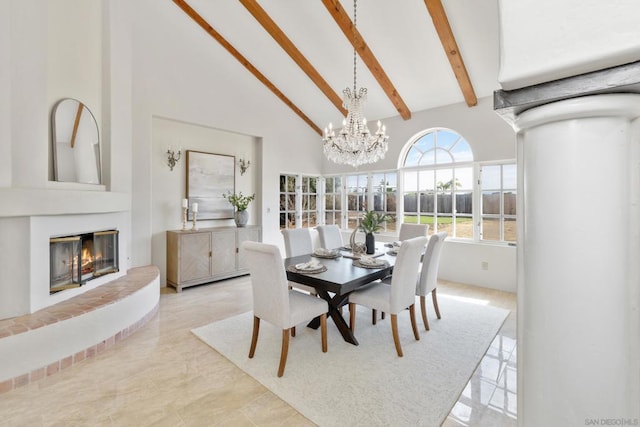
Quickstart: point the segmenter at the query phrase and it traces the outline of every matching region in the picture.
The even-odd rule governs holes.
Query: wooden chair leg
[[[425,296],[421,294],[420,299],[420,306],[421,310],[422,318],[425,328],[425,330],[429,331],[430,330],[426,311],[426,305]]]
[[[356,308],[354,303],[349,303],[349,312],[350,316],[349,317],[350,321],[349,322],[349,326],[352,332],[355,330],[355,322]]]
[[[399,357],[403,357],[403,354],[399,338],[397,322],[397,314],[391,314],[391,324],[393,337],[397,353]]]
[[[249,358],[253,358],[255,351],[256,346],[259,332],[260,320],[261,319],[255,316],[254,315],[253,329],[253,333],[252,338],[249,355]]]
[[[291,337],[295,337],[296,335],[296,328],[294,325],[291,329]]]
[[[277,376],[282,377],[284,372],[287,359],[289,342],[289,336],[290,332],[289,329],[284,329],[282,333],[282,345],[280,361]]]
[[[411,323],[415,339],[420,340],[419,332],[418,331],[416,319],[415,314],[415,304],[413,304],[409,307]]]
[[[372,312],[372,324],[375,325],[376,325],[377,321],[377,310],[373,309]]]
[[[322,351],[326,353],[327,351],[327,318],[326,313],[322,315],[321,315],[320,319],[321,325],[321,331],[322,347]]]
[[[432,291],[432,299],[433,303],[437,318],[441,320],[441,316],[438,305],[436,292],[436,288],[435,287]]]

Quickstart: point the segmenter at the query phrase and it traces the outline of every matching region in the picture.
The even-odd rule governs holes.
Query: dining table
[[[359,256],[354,254],[346,247],[340,248],[337,256],[329,258],[313,253],[287,258],[284,261],[287,278],[290,282],[300,283],[315,288],[317,295],[327,301],[329,308],[328,314],[335,324],[345,341],[358,346],[358,341],[342,315],[341,309],[348,301],[349,294],[354,291],[375,281],[391,275],[395,262],[396,256],[389,248],[381,244],[377,244],[375,253],[367,256],[384,262],[382,266],[377,267],[365,266],[359,262]],[[296,267],[308,263],[314,259],[325,267],[312,272],[297,269]],[[319,317],[311,321],[307,326],[316,329],[320,325]]]

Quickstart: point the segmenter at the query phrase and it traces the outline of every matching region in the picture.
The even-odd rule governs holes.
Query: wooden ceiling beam
[[[245,7],[262,26],[290,57],[345,117],[348,111],[343,107],[343,100],[330,86],[313,66],[291,41],[260,5],[254,0],[239,0],[241,4]]]
[[[397,91],[375,56],[369,48],[359,31],[355,28],[351,19],[345,11],[338,0],[322,0],[324,5],[349,41],[357,51],[360,57],[391,101],[402,118],[406,120],[411,119],[411,112]]]
[[[426,6],[428,10],[443,47],[454,73],[466,102],[469,107],[477,105],[477,98],[465,66],[456,41],[450,26],[446,13],[442,4],[441,0],[424,0]]]
[[[323,131],[290,100],[269,80],[238,51],[200,15],[184,0],[172,0],[179,7],[212,37],[230,53],[261,82],[297,114],[301,118],[321,136]]]

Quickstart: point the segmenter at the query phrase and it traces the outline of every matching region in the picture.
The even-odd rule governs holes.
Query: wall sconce
[[[171,146],[170,145],[167,151],[168,159],[168,165],[171,171],[172,171],[179,160],[180,160],[181,154],[182,149],[180,147],[177,153],[173,150]]]
[[[242,158],[241,157],[238,161],[238,163],[240,170],[241,175],[244,175],[249,167],[250,165],[250,161]]]

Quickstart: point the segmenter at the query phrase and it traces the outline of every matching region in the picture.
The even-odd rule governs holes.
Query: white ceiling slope
[[[435,29],[424,0],[359,0],[358,5],[357,28],[393,84],[396,90],[411,112],[415,112],[440,106],[464,102],[464,97]],[[342,114],[238,0],[187,0],[187,4],[193,9],[321,129],[331,122],[338,126],[342,120]],[[295,46],[340,97],[344,88],[353,86],[353,47],[320,0],[258,0],[259,4]],[[497,0],[441,0],[477,98],[489,96],[499,88],[498,79],[499,45]],[[357,57],[358,87],[365,86],[369,94],[364,113],[370,122],[399,115],[393,104],[362,61]],[[353,0],[339,0],[349,17],[353,19]],[[192,23],[194,31],[205,31],[176,5],[175,14],[181,14]],[[224,51],[221,60],[238,61],[231,54]],[[213,51],[219,51],[220,46],[214,38],[209,36]],[[247,71],[234,78],[257,79]]]

